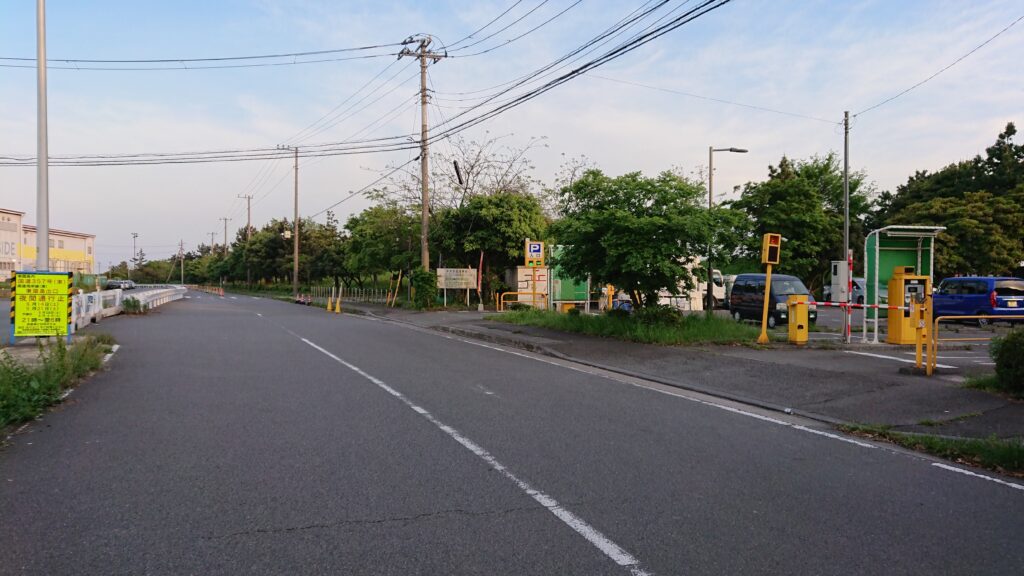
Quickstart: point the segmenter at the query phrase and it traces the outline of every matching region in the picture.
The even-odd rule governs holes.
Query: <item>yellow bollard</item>
[[[340,295],[339,295],[335,302],[335,306],[334,313],[336,314],[340,314],[342,310],[341,309],[341,299]]]
[[[328,313],[332,312],[333,308],[333,300],[332,296],[328,296],[327,298],[327,302],[326,309]]]

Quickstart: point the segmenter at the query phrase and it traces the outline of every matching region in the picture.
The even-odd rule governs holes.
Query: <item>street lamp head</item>
[[[746,149],[732,147],[728,149],[729,152],[738,153],[746,153],[749,151]]]

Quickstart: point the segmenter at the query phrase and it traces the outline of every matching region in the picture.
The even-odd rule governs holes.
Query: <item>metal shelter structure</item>
[[[879,343],[878,337],[880,293],[883,286],[886,290],[895,266],[912,266],[918,274],[929,276],[933,280],[934,253],[936,236],[947,228],[940,226],[892,225],[875,230],[868,234],[865,240],[864,275],[867,292],[865,301],[870,304],[865,307],[862,331],[862,341],[868,342],[868,323],[872,324],[872,343]],[[905,305],[888,299],[899,295],[887,295],[887,305]]]

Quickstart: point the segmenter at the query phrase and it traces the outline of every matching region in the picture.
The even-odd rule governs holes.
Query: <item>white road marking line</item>
[[[883,359],[895,360],[895,361],[907,363],[915,363],[915,360],[906,359],[893,356],[864,352],[846,350],[845,353],[865,356]],[[958,368],[954,366],[941,364],[936,364],[937,367],[951,369]]]
[[[263,315],[261,313],[257,313],[255,314],[259,317],[263,317]]]
[[[120,345],[115,343],[111,348],[111,352],[105,355],[102,360],[102,363],[106,364],[119,349]]]
[[[932,463],[933,466],[966,475],[979,478],[1020,490],[1024,490],[1024,485],[1009,482],[960,468],[940,463]]]
[[[939,359],[943,359],[947,360],[954,359],[976,359],[982,356],[951,356],[939,355],[935,358]],[[913,356],[917,353],[908,351],[907,352],[903,352],[903,354]]]
[[[632,576],[650,576],[648,572],[641,569],[638,560],[585,521],[560,505],[555,499],[537,490],[519,478],[486,450],[453,428],[443,423],[423,408],[415,404],[400,392],[354,365],[349,363],[307,339],[300,337],[302,341],[368,380],[395,397],[484,461],[490,466],[515,484],[524,492],[579,534],[617,564],[629,568]]]
[[[976,360],[975,363],[982,365],[993,366],[997,365],[996,364],[995,362],[991,362],[981,361]]]
[[[487,395],[496,395],[496,393],[492,391],[481,385],[477,384],[476,387],[477,388],[482,392]]]

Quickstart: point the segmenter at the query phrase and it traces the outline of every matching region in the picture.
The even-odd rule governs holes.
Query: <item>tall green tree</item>
[[[702,205],[706,194],[702,185],[667,171],[651,179],[636,172],[612,178],[597,170],[589,170],[559,192],[559,210],[563,218],[552,225],[552,235],[564,248],[556,264],[572,277],[582,281],[589,276],[598,284],[610,283],[629,294],[634,305],[639,308],[656,304],[659,291],[664,288],[676,294],[679,284],[692,288],[696,285],[691,273],[691,264],[705,253],[718,219]]]
[[[487,195],[476,195],[471,197],[460,207],[448,209],[439,213],[431,234],[433,245],[441,250],[445,257],[446,266],[479,266],[482,258],[486,293],[493,294],[501,285],[500,272],[520,264],[524,255],[524,239],[544,240],[546,233],[547,223],[538,197],[519,192],[498,191]]]
[[[744,244],[744,252],[749,258],[759,255],[763,233],[780,233],[786,239],[777,272],[795,275],[804,280],[812,290],[824,284],[832,260],[844,260],[843,251],[844,196],[842,170],[836,155],[830,155],[795,161],[783,156],[777,166],[770,166],[767,181],[746,184],[739,199],[731,203],[731,207],[746,214],[748,232]],[[864,220],[870,209],[868,194],[870,188],[863,173],[853,173],[850,177],[850,247],[855,251],[855,260],[861,260],[865,231]]]
[[[1013,273],[1024,259],[1024,146],[1012,140],[1017,132],[1013,123],[1009,123],[993,145],[987,148],[985,157],[977,156],[970,160],[953,163],[934,173],[918,171],[893,194],[883,194],[879,199],[874,220],[879,224],[931,225],[947,227],[938,237],[935,259],[936,274],[940,277],[960,274],[1000,275]]]

